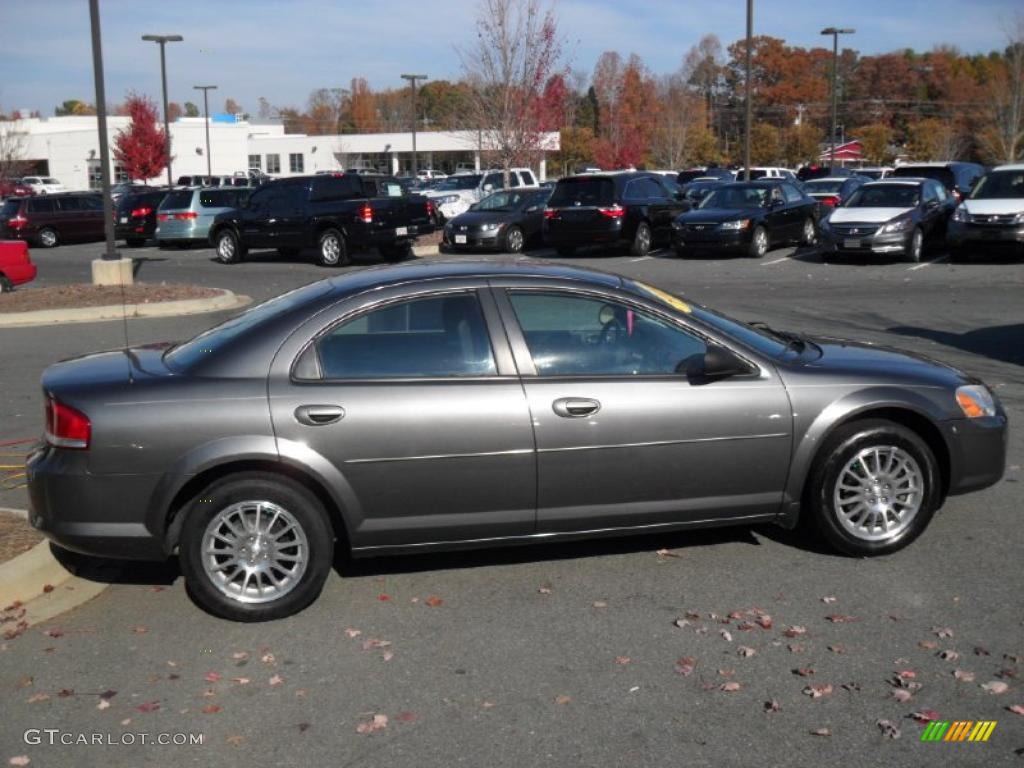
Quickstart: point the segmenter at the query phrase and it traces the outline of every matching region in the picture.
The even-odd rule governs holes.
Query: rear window
[[[821,180],[812,180],[805,183],[805,190],[809,193],[830,193],[839,192],[846,180],[833,180],[823,179]]]
[[[898,177],[932,178],[940,181],[948,190],[952,190],[956,184],[955,176],[949,168],[938,166],[923,166],[905,165],[895,169],[892,175]]]
[[[614,203],[614,183],[611,179],[595,177],[582,177],[562,180],[557,183],[548,204],[553,207],[608,205]]]
[[[159,208],[166,210],[179,209],[186,209],[191,207],[194,192],[190,190],[174,191],[168,193]]]
[[[17,214],[21,204],[21,200],[6,200],[0,209],[0,217],[7,218],[13,217]]]

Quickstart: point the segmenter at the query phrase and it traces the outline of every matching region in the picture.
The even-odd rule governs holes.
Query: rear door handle
[[[304,405],[296,408],[294,414],[296,420],[300,423],[310,426],[322,426],[338,422],[344,417],[345,413],[344,409],[340,406],[328,405]]]
[[[559,416],[566,418],[580,418],[592,415],[598,412],[601,406],[599,401],[595,399],[585,398],[561,398],[554,401],[552,404],[553,411]]]

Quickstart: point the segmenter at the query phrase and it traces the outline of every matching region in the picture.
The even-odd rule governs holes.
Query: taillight
[[[91,437],[91,424],[88,418],[81,412],[73,408],[51,398],[47,398],[46,405],[46,440],[53,446],[72,449],[88,449]]]
[[[609,207],[599,207],[598,210],[602,216],[613,219],[622,218],[625,214],[625,209],[616,204],[616,205]]]
[[[544,209],[544,218],[548,220],[556,218],[558,215],[558,211],[553,208],[548,207]]]
[[[841,199],[837,196],[834,195],[821,198],[821,202],[825,205],[829,207],[837,207]]]
[[[434,205],[432,201],[428,198],[426,201],[426,212],[428,217],[433,217],[435,212],[434,209]]]
[[[133,209],[130,213],[131,217],[145,217],[149,215],[153,211],[152,207],[145,206]]]
[[[373,211],[372,207],[369,203],[365,203],[360,207],[357,215],[360,220],[368,224],[373,222]]]
[[[15,216],[15,217],[8,219],[7,223],[10,228],[15,230],[23,228],[28,222],[27,218],[20,215]]]
[[[954,189],[952,192],[954,198],[957,203],[963,202],[964,196],[958,189]]]
[[[176,213],[174,215],[174,220],[193,220],[197,219],[198,215],[195,211],[187,211],[186,212]]]
[[[157,217],[158,221],[165,222],[169,220],[170,220],[171,216],[165,213],[161,213],[157,215]]]

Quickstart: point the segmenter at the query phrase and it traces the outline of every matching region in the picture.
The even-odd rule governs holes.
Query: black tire
[[[57,231],[50,227],[45,227],[39,231],[36,236],[37,243],[42,247],[47,248],[52,248],[59,244],[59,237]]]
[[[525,237],[521,228],[515,225],[510,225],[506,231],[503,239],[504,243],[504,250],[509,253],[521,253],[525,247]]]
[[[915,228],[912,233],[904,252],[904,260],[911,263],[920,263],[924,250],[924,236],[921,228]]]
[[[646,256],[650,252],[653,236],[650,224],[644,220],[638,223],[630,248],[630,255],[637,257],[641,257]]]
[[[325,267],[335,267],[348,265],[350,261],[344,237],[338,229],[329,228],[320,233],[317,243],[317,263]]]
[[[556,249],[557,254],[562,257],[572,257],[575,255],[576,251],[575,247],[569,246],[557,246]]]
[[[805,494],[803,515],[809,516],[808,522],[834,548],[848,555],[864,557],[888,554],[907,546],[923,532],[942,501],[940,473],[933,452],[917,433],[899,424],[881,419],[866,419],[842,426],[827,439],[809,476]],[[844,526],[835,507],[836,487],[845,468],[863,451],[877,446],[884,452],[894,447],[911,457],[918,468],[923,489],[920,493],[918,510],[906,525],[890,536],[873,540],[856,536]],[[890,492],[891,487],[886,485],[882,493]],[[865,487],[873,481],[865,479]]]
[[[243,622],[267,621],[293,615],[311,604],[320,593],[332,566],[334,547],[333,533],[323,506],[311,492],[301,485],[285,477],[262,472],[244,472],[222,478],[214,482],[195,497],[181,513],[185,515],[179,545],[179,558],[189,594],[203,609],[218,617]],[[225,594],[207,573],[203,561],[203,541],[207,528],[216,516],[233,505],[247,501],[269,502],[286,511],[300,528],[308,547],[308,556],[304,570],[293,587],[278,598],[259,603],[245,602]],[[272,586],[260,577],[267,589]],[[285,571],[275,572],[280,579]]]
[[[127,238],[125,242],[127,247],[140,247],[144,245],[146,241],[145,238]]]
[[[770,241],[766,230],[760,226],[755,226],[751,236],[751,240],[748,249],[748,256],[752,258],[763,258],[770,248]]]
[[[799,244],[806,247],[812,247],[816,245],[818,241],[818,228],[813,218],[808,217],[802,225]]]
[[[228,227],[219,231],[215,237],[215,248],[218,261],[224,264],[235,264],[242,260],[245,256],[246,250],[233,230]]]
[[[14,288],[13,284],[7,276],[0,274],[0,293],[7,293],[12,292]]]
[[[383,259],[388,262],[398,262],[406,260],[412,257],[412,243],[408,241],[385,246],[380,246],[379,251]]]
[[[283,257],[289,258],[297,256],[300,252],[300,248],[290,247],[282,247],[277,249],[278,254]]]

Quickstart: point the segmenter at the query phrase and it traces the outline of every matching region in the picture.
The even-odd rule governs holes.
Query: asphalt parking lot
[[[950,499],[920,540],[900,553],[873,561],[838,557],[796,534],[769,526],[480,552],[352,560],[342,556],[319,601],[297,617],[264,625],[236,625],[209,617],[190,603],[174,564],[100,569],[114,585],[89,604],[0,644],[0,680],[6,716],[0,722],[0,758],[28,754],[34,766],[267,764],[428,766],[579,765],[1019,765],[1024,754],[1024,717],[1007,709],[1024,703],[1024,576],[1021,571],[1024,436],[1024,259],[993,258],[956,266],[938,252],[917,266],[890,260],[825,264],[813,250],[778,249],[763,259],[679,259],[664,251],[641,259],[598,252],[581,254],[573,263],[629,274],[745,319],[804,332],[866,339],[929,354],[980,376],[999,394],[1011,418],[1010,454],[1005,479],[985,492]],[[55,359],[124,344],[124,325],[111,323],[1,330],[0,443],[33,437],[41,431],[40,373]],[[337,272],[265,253],[230,268],[216,263],[210,250],[125,249],[138,263],[137,279],[218,286],[260,299]],[[89,281],[89,262],[103,251],[100,243],[33,251],[41,285]],[[224,317],[213,315],[128,321],[131,344],[190,336]],[[987,743],[921,743],[924,719],[998,721]],[[29,728],[136,736],[132,746],[26,746],[22,734]],[[137,733],[203,733],[203,746],[142,746]],[[0,507],[26,507],[24,489],[0,489]]]

